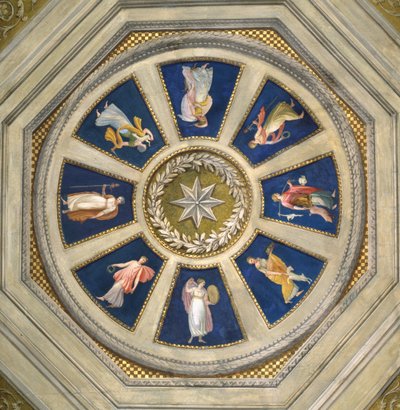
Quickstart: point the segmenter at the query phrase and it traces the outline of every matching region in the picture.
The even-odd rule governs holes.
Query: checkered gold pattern
[[[305,67],[317,78],[322,82],[322,79],[286,42],[276,31],[268,29],[246,29],[244,30],[218,30],[220,31],[257,40],[283,53],[297,61]],[[239,379],[240,378],[273,378],[278,374],[300,347],[300,343],[279,356],[253,368],[232,374],[218,377]],[[35,234],[31,216],[30,243],[30,271],[32,279],[62,308],[60,301],[52,288],[41,261],[36,242]],[[113,362],[131,379],[152,378],[183,377],[153,370],[137,364],[116,354],[96,341],[99,348],[108,355]],[[99,65],[103,65],[117,55],[137,45],[160,37],[174,34],[195,32],[195,30],[185,31],[133,32],[126,36]],[[360,148],[365,174],[367,174],[367,139],[365,125],[352,109],[331,90],[333,96],[345,113]],[[32,185],[34,178],[37,161],[43,142],[64,104],[63,102],[35,131],[32,136]],[[368,270],[368,230],[366,225],[364,239],[358,262],[346,291],[350,290],[363,274]]]

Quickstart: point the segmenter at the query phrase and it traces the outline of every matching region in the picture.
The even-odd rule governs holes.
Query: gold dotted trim
[[[244,69],[245,65],[237,63],[227,59],[223,59],[208,57],[195,57],[191,58],[172,60],[165,62],[161,64],[157,64],[157,68],[158,72],[163,88],[164,92],[175,126],[177,132],[179,137],[180,141],[183,141],[191,139],[198,139],[207,140],[218,141],[224,126],[232,104],[236,95],[236,90]],[[195,61],[211,61],[224,63],[238,67],[239,67],[239,72],[235,81],[234,87],[222,120],[221,125],[218,132],[216,137],[202,136],[193,136],[183,137],[180,130],[176,116],[169,94],[162,72],[162,67],[171,64],[178,63],[191,62]]]
[[[64,159],[61,166],[61,170],[59,178],[57,194],[57,204],[58,210],[57,214],[58,224],[60,234],[64,248],[69,248],[85,242],[95,238],[101,237],[109,233],[130,225],[132,225],[137,222],[136,218],[135,209],[135,205],[136,187],[134,181],[124,177],[116,175],[106,171],[101,170],[97,168],[85,165],[76,161],[69,159]],[[114,178],[128,183],[133,186],[132,203],[132,220],[128,222],[108,229],[75,242],[68,244],[66,243],[62,227],[60,209],[61,188],[65,166],[66,164],[70,164]]]
[[[242,280],[252,299],[258,309],[268,328],[270,329],[276,326],[289,316],[292,313],[299,308],[311,292],[322,275],[327,265],[327,259],[315,253],[310,252],[289,242],[279,239],[275,236],[268,234],[260,229],[256,229],[252,236],[238,252],[230,258],[237,272]],[[274,241],[285,245],[291,248],[313,257],[323,262],[324,263],[316,279],[309,288],[300,301],[296,304],[283,316],[272,324],[268,320],[261,308],[251,289],[248,285],[235,260],[236,259],[245,252],[259,234]]]
[[[365,177],[367,182],[368,158],[368,150],[366,126],[357,114],[338,96],[334,92],[322,79],[293,49],[277,32],[271,29],[243,29],[223,30],[192,30],[148,31],[132,32],[125,37],[104,59],[97,68],[101,67],[118,55],[135,46],[154,39],[181,33],[212,32],[224,32],[253,39],[281,52],[299,63],[328,88],[335,100],[343,110],[353,132],[361,153]],[[300,348],[307,338],[275,358],[267,360],[263,363],[246,370],[239,371],[230,375],[216,376],[225,379],[272,379],[276,377]],[[50,283],[40,258],[33,226],[33,218],[31,214],[30,235],[30,269],[31,277],[38,285],[61,309],[65,310],[54,291]],[[131,379],[141,379],[145,378],[158,379],[173,377],[182,378],[186,376],[173,375],[151,369],[124,358],[118,355],[98,342],[96,342],[100,349],[107,354],[114,363]],[[51,126],[58,116],[65,103],[64,101],[52,112],[34,132],[32,136],[32,156],[31,160],[32,174],[32,185],[34,179],[38,157],[44,140],[48,133]],[[368,224],[365,224],[364,239],[358,261],[346,292],[350,291],[352,288],[368,269]]]
[[[240,237],[241,233],[245,230],[248,225],[251,213],[252,203],[252,197],[251,190],[247,188],[247,198],[248,200],[247,215],[245,222],[242,227],[229,243],[218,250],[202,254],[191,254],[187,252],[179,250],[168,245],[168,243],[158,236],[150,220],[150,216],[148,215],[146,201],[148,188],[154,176],[160,169],[164,165],[170,160],[180,154],[195,151],[202,151],[207,150],[207,152],[212,152],[223,158],[234,167],[243,178],[246,187],[250,187],[250,183],[246,174],[242,170],[239,164],[232,158],[228,155],[214,148],[198,146],[186,147],[178,150],[169,155],[159,164],[153,170],[150,174],[146,182],[142,199],[142,205],[144,212],[146,222],[150,231],[157,241],[172,252],[178,255],[187,256],[198,259],[208,257],[219,254],[223,252],[230,247],[234,245]]]
[[[328,152],[330,153],[323,154],[303,162],[273,173],[266,176],[260,179],[258,183],[261,195],[261,211],[260,218],[266,220],[272,221],[281,224],[295,227],[301,229],[322,234],[328,236],[337,238],[339,235],[341,223],[342,215],[342,188],[341,177],[338,171],[338,166],[333,152]],[[262,187],[262,182],[265,180],[270,179],[276,176],[284,174],[291,171],[316,162],[327,157],[330,157],[334,163],[337,179],[338,180],[339,210],[337,226],[337,232],[338,233],[334,234],[313,228],[299,225],[286,221],[264,216],[264,205],[265,207],[264,193]]]
[[[200,265],[178,264],[177,268],[175,273],[168,293],[166,302],[163,309],[161,318],[155,335],[154,342],[165,345],[182,348],[198,350],[213,349],[227,347],[239,344],[247,340],[247,336],[234,301],[224,273],[221,265],[217,263],[217,264]],[[159,338],[170,303],[172,298],[172,294],[179,276],[182,268],[189,268],[192,270],[203,270],[217,268],[219,272],[232,306],[233,311],[240,328],[243,338],[234,342],[210,346],[190,346],[170,343],[159,340]]]
[[[165,150],[169,145],[168,141],[162,128],[141,86],[139,81],[135,75],[132,74],[126,77],[125,77],[104,92],[84,113],[74,129],[72,137],[81,142],[114,159],[120,162],[141,172],[145,169],[155,156]],[[165,145],[162,147],[149,158],[142,167],[138,167],[131,163],[101,148],[79,136],[77,132],[87,117],[93,110],[95,106],[117,88],[129,80],[133,80],[151,115]]]
[[[319,121],[314,114],[307,105],[296,93],[291,90],[285,85],[272,77],[268,75],[264,77],[251,101],[249,106],[244,116],[230,141],[229,146],[239,153],[253,168],[256,168],[267,162],[275,157],[292,148],[323,131],[323,127],[321,125]],[[233,144],[244,124],[254,106],[258,99],[264,87],[268,81],[276,84],[287,92],[291,96],[298,101],[301,105],[304,111],[306,111],[311,117],[317,126],[317,129],[311,133],[305,136],[298,141],[284,148],[283,148],[267,158],[255,164],[251,162],[249,158],[238,148]]]
[[[80,264],[71,269],[72,272],[75,278],[85,292],[96,305],[108,316],[123,327],[133,332],[136,328],[156,285],[164,269],[166,264],[166,260],[164,256],[160,253],[148,242],[143,233],[138,234],[133,236],[115,245]],[[91,295],[81,281],[77,274],[78,270],[100,259],[127,244],[134,242],[138,237],[142,239],[148,247],[162,259],[163,263],[159,270],[153,283],[148,293],[137,318],[136,319],[132,327],[127,326],[126,324],[110,314],[108,310],[101,305],[96,298]]]

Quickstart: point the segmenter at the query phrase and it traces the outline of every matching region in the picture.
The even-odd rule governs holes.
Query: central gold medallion
[[[216,150],[200,148],[191,148],[177,153],[164,160],[153,172],[147,182],[144,198],[144,209],[147,222],[152,232],[163,245],[176,253],[200,257],[205,257],[221,252],[236,242],[246,226],[250,213],[251,198],[248,180],[235,162],[230,158]]]

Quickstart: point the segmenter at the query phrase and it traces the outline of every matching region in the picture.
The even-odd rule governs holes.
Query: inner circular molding
[[[143,207],[150,230],[164,246],[180,254],[196,257],[207,257],[221,252],[234,244],[245,228],[251,211],[251,195],[248,180],[235,162],[220,151],[209,149],[192,147],[194,148],[181,150],[164,160],[154,171],[147,182],[145,190]]]
[[[301,65],[283,54],[256,41],[220,34],[183,34],[150,41],[125,52],[100,67],[70,94],[43,146],[35,175],[34,222],[40,255],[54,289],[68,313],[83,330],[74,325],[74,332],[86,333],[120,356],[162,371],[198,376],[224,374],[251,367],[289,349],[317,328],[334,307],[348,284],[363,236],[364,200],[362,166],[356,142],[343,112],[326,85]],[[199,298],[196,310],[191,309],[191,297]],[[317,330],[312,337],[320,338],[323,331]]]

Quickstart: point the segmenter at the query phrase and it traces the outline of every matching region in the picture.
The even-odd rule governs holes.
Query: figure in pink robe
[[[117,308],[122,306],[124,301],[124,294],[132,294],[140,282],[143,283],[147,282],[154,277],[155,272],[152,268],[142,265],[148,261],[147,257],[142,256],[138,261],[132,260],[125,263],[113,264],[111,267],[123,268],[114,272],[113,278],[115,282],[111,289],[104,295],[100,297],[96,299],[109,302],[109,307]]]
[[[188,315],[188,323],[191,336],[187,343],[192,343],[193,337],[198,337],[198,341],[201,343],[207,343],[202,337],[213,330],[213,324],[211,312],[209,306],[211,303],[208,299],[207,289],[204,288],[205,284],[205,280],[201,278],[196,281],[191,277],[186,283],[182,291],[182,299],[186,312]]]
[[[338,206],[333,202],[336,195],[335,189],[332,193],[315,187],[300,185],[293,185],[291,181],[288,181],[289,189],[281,194],[275,193],[272,196],[272,200],[276,202],[280,202],[283,207],[295,210],[309,210],[310,214],[320,215],[326,222],[333,222],[333,218],[331,214],[328,210],[333,210]]]

